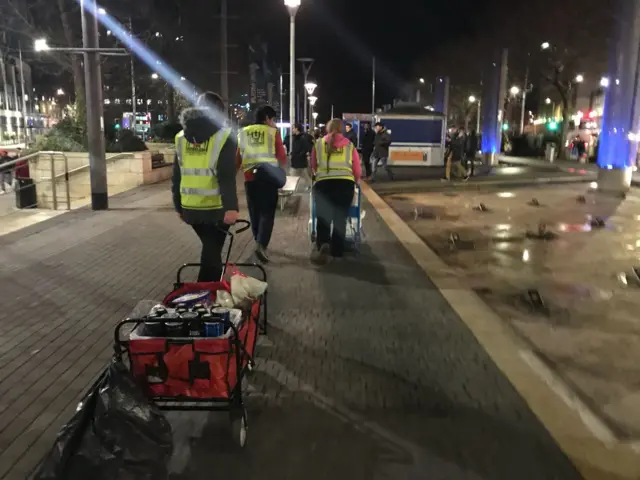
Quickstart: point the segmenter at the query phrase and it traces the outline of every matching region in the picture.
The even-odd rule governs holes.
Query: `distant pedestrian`
[[[470,177],[474,175],[475,160],[478,150],[478,138],[475,130],[472,130],[466,139],[465,167],[467,170],[467,175]]]
[[[455,132],[452,136],[445,154],[445,176],[441,179],[444,181],[450,181],[452,172],[457,179],[468,179],[467,175],[462,164],[464,159],[465,145],[464,136],[459,132]]]
[[[354,145],[342,134],[343,128],[341,119],[332,119],[327,126],[327,135],[317,141],[312,154],[312,168],[315,173],[316,181],[313,191],[316,207],[317,218],[316,243],[311,254],[311,262],[323,266],[331,257],[338,258],[343,257],[345,246],[346,228],[348,212],[354,197],[354,186],[359,182],[361,174],[360,158]]]
[[[393,180],[393,174],[388,166],[389,156],[389,151],[392,140],[383,123],[379,122],[375,124],[376,134],[374,140],[374,146],[371,158],[371,166],[372,172],[371,181],[375,181],[377,168],[380,163],[383,166],[390,180]]]
[[[267,251],[273,231],[278,200],[278,191],[286,183],[286,175],[283,169],[287,166],[287,157],[281,136],[276,126],[277,112],[270,106],[266,105],[259,108],[256,113],[256,123],[242,129],[239,134],[238,151],[236,162],[237,168],[244,170],[245,184],[245,189],[253,235],[256,243],[255,254],[260,261],[265,263],[269,261]]]
[[[358,146],[358,142],[357,133],[353,130],[352,125],[351,123],[345,123],[345,132],[344,136],[357,148]]]
[[[219,281],[222,274],[222,251],[228,228],[238,220],[238,202],[236,188],[236,171],[235,166],[236,142],[230,128],[226,128],[223,124],[222,112],[225,106],[221,97],[211,91],[201,95],[197,108],[184,109],[179,119],[184,129],[175,136],[176,151],[173,169],[172,188],[174,206],[182,221],[191,226],[200,239],[202,246],[198,282],[206,282]]]
[[[371,177],[371,156],[373,152],[374,146],[375,134],[371,128],[371,124],[367,122],[364,125],[364,132],[361,143],[362,151],[362,162],[364,165],[366,174],[365,176],[368,181]]]
[[[13,166],[4,165],[13,160],[9,155],[7,151],[3,150],[0,150],[0,194],[5,194],[11,188],[13,179]]]
[[[309,188],[311,188],[312,182],[310,171],[308,158],[314,146],[314,141],[310,134],[304,132],[301,125],[295,124],[293,127],[293,147],[290,152],[291,168],[296,175],[305,179]],[[289,142],[285,141],[285,146],[288,147]]]

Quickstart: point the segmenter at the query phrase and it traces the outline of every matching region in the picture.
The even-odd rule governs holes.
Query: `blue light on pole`
[[[609,169],[627,169],[634,164],[639,144],[634,140],[635,134],[638,130],[639,100],[639,90],[640,69],[638,65],[638,59],[640,39],[640,30],[634,20],[640,9],[640,2],[627,0],[618,2],[621,21],[617,33],[618,37],[610,52],[610,62],[608,75],[605,82],[607,86],[605,96],[602,130],[599,143],[598,164],[600,168]],[[615,83],[608,79],[616,79]]]

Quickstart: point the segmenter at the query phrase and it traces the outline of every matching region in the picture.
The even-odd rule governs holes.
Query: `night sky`
[[[412,75],[415,62],[422,55],[454,39],[474,35],[484,17],[480,14],[490,1],[486,0],[404,0],[397,2],[378,0],[347,1],[343,0],[303,0],[297,18],[297,56],[312,57],[317,59],[309,76],[319,85],[317,92],[319,109],[321,116],[329,115],[331,103],[335,104],[335,115],[345,112],[369,112],[371,102],[371,59],[374,54],[377,60],[377,104],[390,103],[394,95]],[[270,44],[270,55],[284,66],[288,66],[288,15],[282,0],[251,0],[260,4],[260,17],[265,21],[253,27],[263,32],[263,38]]]

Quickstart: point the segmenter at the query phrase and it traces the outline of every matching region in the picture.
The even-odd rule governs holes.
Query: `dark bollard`
[[[539,200],[538,202],[537,198],[533,198],[527,203],[531,206],[539,207],[540,205]]]

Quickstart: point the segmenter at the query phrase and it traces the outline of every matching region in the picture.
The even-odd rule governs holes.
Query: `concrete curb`
[[[632,445],[621,442],[599,421],[598,417],[581,404],[564,384],[535,355],[474,292],[462,286],[457,280],[446,274],[448,267],[368,184],[362,184],[362,192],[373,207],[466,325],[499,368],[526,402],[560,447],[571,460],[586,480],[631,480],[640,478],[640,454]]]

